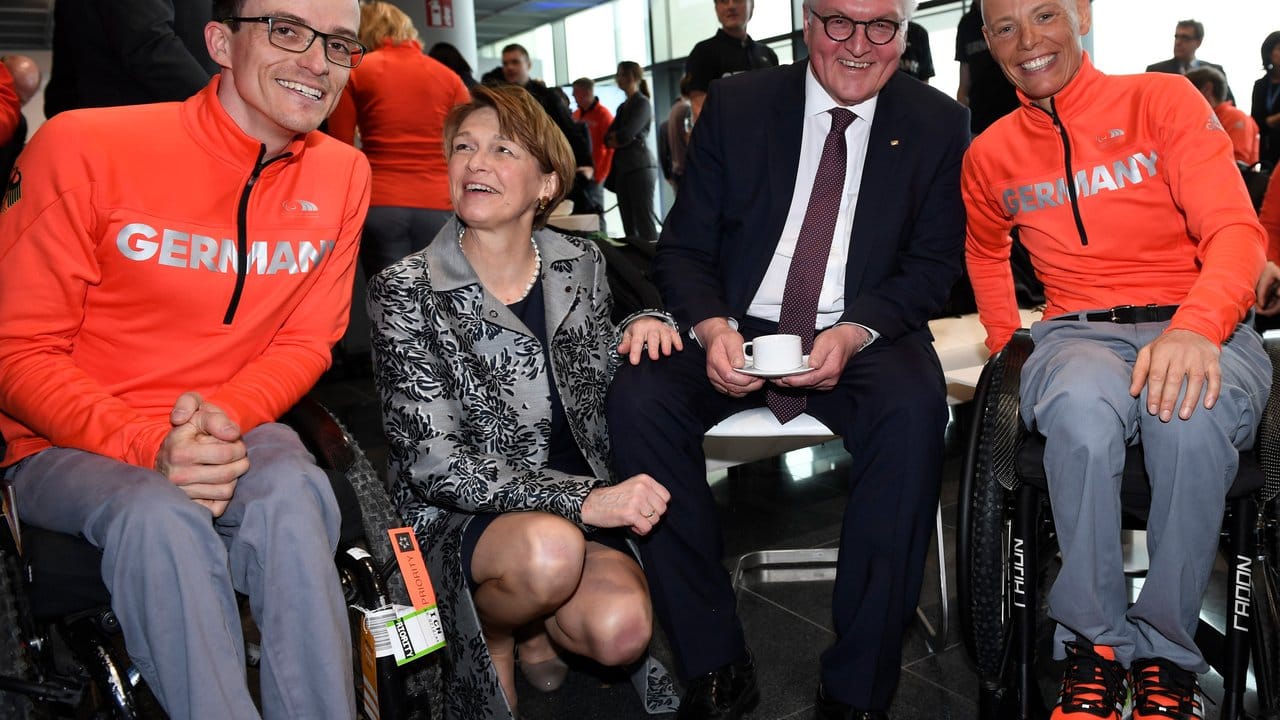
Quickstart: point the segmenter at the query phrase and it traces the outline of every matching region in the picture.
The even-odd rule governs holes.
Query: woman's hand
[[[651,360],[657,360],[662,356],[669,356],[674,352],[684,349],[679,332],[668,323],[656,317],[642,316],[627,324],[623,331],[622,339],[617,349],[618,353],[628,357],[632,365],[638,364],[646,347]]]
[[[583,523],[601,528],[628,527],[638,535],[645,535],[652,530],[666,510],[670,495],[667,489],[647,474],[638,474],[616,485],[596,488],[591,491],[583,502],[581,513]]]

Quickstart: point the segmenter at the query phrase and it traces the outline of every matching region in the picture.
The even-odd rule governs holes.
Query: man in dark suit
[[[944,381],[926,324],[961,273],[965,224],[958,175],[969,137],[967,111],[949,97],[897,71],[914,0],[807,0],[804,30],[809,60],[722,79],[712,87],[690,145],[684,181],[661,235],[653,272],[668,307],[697,341],[676,356],[619,370],[607,406],[618,473],[647,472],[666,486],[673,497],[662,520],[640,545],[657,615],[670,639],[685,687],[679,718],[737,718],[754,706],[759,695],[723,554],[715,503],[706,481],[701,441],[706,429],[734,412],[767,404],[785,422],[798,405],[842,437],[853,458],[833,606],[836,643],[823,655],[817,717],[885,718],[899,675],[902,637],[917,601],[939,483],[946,412]],[[744,372],[743,340],[781,331],[810,337],[808,372],[767,382]],[[797,304],[808,303],[797,325]]]
[[[1202,67],[1210,67],[1222,72],[1225,78],[1225,71],[1222,66],[1198,59],[1196,53],[1204,38],[1204,27],[1202,23],[1193,19],[1179,21],[1175,29],[1173,53],[1175,57],[1147,66],[1146,71],[1186,75],[1189,71]],[[1234,103],[1234,98],[1228,85],[1226,99]]]

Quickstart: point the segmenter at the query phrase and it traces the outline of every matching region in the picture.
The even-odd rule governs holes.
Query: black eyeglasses
[[[900,26],[904,23],[884,18],[879,18],[868,21],[859,21],[837,14],[826,16],[821,15],[810,9],[810,13],[822,22],[826,34],[832,41],[843,42],[851,38],[854,34],[858,26],[863,26],[868,41],[876,45],[884,45],[889,43],[895,38]]]
[[[325,56],[329,62],[348,68],[354,68],[359,65],[366,51],[366,47],[356,40],[348,37],[320,32],[301,22],[283,18],[264,16],[262,17],[228,17],[221,21],[228,24],[241,22],[250,23],[263,23],[267,25],[268,39],[273,46],[294,53],[304,53],[310,48],[317,37],[322,39]]]

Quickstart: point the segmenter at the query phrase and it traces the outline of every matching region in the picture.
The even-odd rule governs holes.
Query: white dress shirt
[[[747,311],[749,316],[774,322],[778,321],[788,273],[806,212],[832,118],[828,110],[840,106],[821,86],[810,69],[805,75],[805,101],[802,143],[793,194],[785,225],[770,265]],[[868,100],[846,108],[858,115],[846,131],[847,160],[844,186],[822,288],[817,307],[816,330],[836,324],[844,310],[845,273],[850,239],[877,97]],[[876,337],[874,329],[866,328]]]

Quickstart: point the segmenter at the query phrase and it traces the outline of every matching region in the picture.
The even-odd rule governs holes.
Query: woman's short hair
[[[544,227],[547,218],[572,187],[575,172],[574,157],[566,138],[541,105],[530,93],[520,86],[506,84],[497,86],[480,85],[472,88],[472,102],[454,107],[445,119],[444,132],[446,158],[452,158],[453,142],[462,124],[471,113],[484,108],[491,108],[497,115],[500,131],[523,147],[536,160],[542,173],[555,173],[559,180],[558,187],[544,209],[534,215],[534,229]]]
[[[1273,48],[1280,44],[1280,31],[1274,31],[1265,38],[1261,46],[1261,53],[1263,68],[1269,70],[1272,68],[1272,62],[1271,55]]]
[[[396,45],[420,40],[419,34],[408,15],[398,7],[388,2],[376,0],[372,2],[362,3],[360,7],[361,19],[358,39],[370,51],[378,50],[387,40]]]

